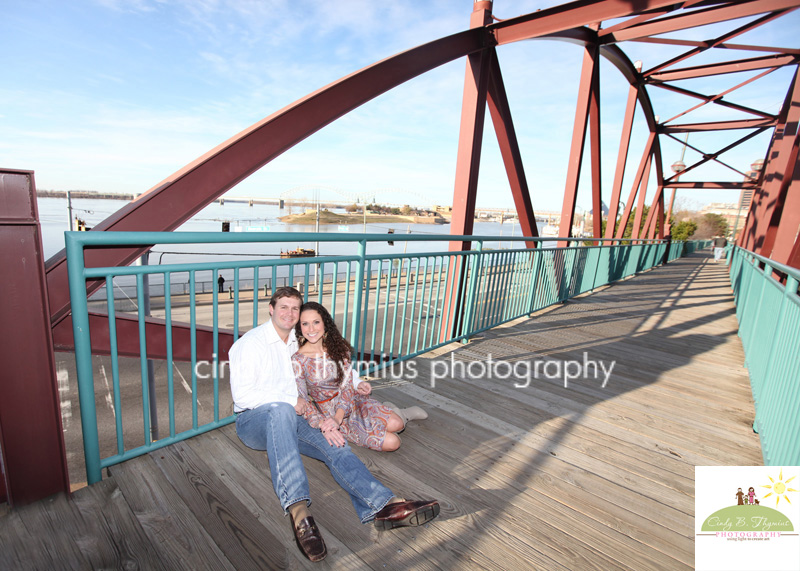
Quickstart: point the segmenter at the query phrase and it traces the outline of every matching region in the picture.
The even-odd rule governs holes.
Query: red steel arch
[[[643,0],[583,0],[492,23],[492,1],[475,1],[471,29],[419,46],[367,67],[321,89],[258,122],[165,179],[95,227],[94,231],[113,230],[166,231],[173,230],[230,188],[308,136],[362,104],[419,75],[458,58],[469,56],[468,66],[485,65],[487,71],[468,69],[468,79],[489,73],[476,101],[489,101],[501,142],[521,222],[527,220],[526,230],[535,235],[531,205],[512,122],[496,57],[487,57],[499,46],[527,39],[546,37],[584,43],[587,53],[597,51],[609,59],[636,88],[636,94],[651,132],[672,134],[702,127],[657,125],[645,86],[667,87],[670,80],[752,69],[797,65],[799,50],[728,44],[729,39],[794,10],[800,2],[787,0],[761,0],[731,2]],[[596,57],[589,54],[590,64],[581,81],[579,101],[586,101],[577,114],[562,219],[571,221],[587,122],[599,129],[597,102],[599,82]],[[618,45],[622,41],[659,42],[694,46],[689,52],[641,73],[635,70]],[[54,326],[69,313],[64,251],[53,256],[46,265],[50,311]],[[772,51],[772,56],[672,71],[667,68],[712,48]],[[754,21],[708,43],[662,39],[658,35],[750,16],[760,16]],[[474,202],[479,158],[473,151],[458,163],[454,204]],[[128,264],[143,252],[139,250],[88,251],[87,266]],[[748,217],[746,245],[776,243],[755,236],[758,215],[776,217],[774,208],[762,213],[755,207]],[[663,178],[658,137],[649,147],[649,154],[655,158],[658,187],[657,200],[663,201],[663,185],[673,180]],[[772,115],[757,112],[762,121],[735,125],[713,125],[708,128],[773,127]],[[622,162],[618,166],[611,204],[615,209],[620,191]],[[454,218],[454,234],[471,225],[460,211]],[[599,175],[593,183],[593,202],[600,203]],[[465,98],[464,118],[477,112]],[[780,216],[768,226],[777,238]],[[603,30],[602,21],[627,19]],[[787,155],[778,166],[785,171],[792,156]],[[785,172],[764,178],[786,180]],[[466,137],[475,141],[462,127],[462,146]],[[563,236],[572,226],[562,222]],[[780,189],[765,192],[787,194]]]

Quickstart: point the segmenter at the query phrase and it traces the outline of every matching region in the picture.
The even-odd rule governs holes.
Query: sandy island
[[[398,215],[368,213],[366,217],[366,223],[431,224],[447,224],[450,220],[437,213],[432,213],[428,216]],[[342,214],[333,213],[327,210],[321,210],[319,224],[355,225],[364,223],[364,213]],[[316,221],[316,211],[311,210],[301,214],[292,214],[278,218],[282,223],[303,225],[314,225]]]

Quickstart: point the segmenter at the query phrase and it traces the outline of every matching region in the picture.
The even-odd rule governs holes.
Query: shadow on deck
[[[466,345],[454,344],[425,355],[375,385],[375,397],[402,405],[423,404],[430,419],[408,425],[400,451],[388,454],[357,450],[372,472],[399,495],[440,499],[441,517],[425,527],[382,532],[359,523],[347,498],[321,464],[306,459],[314,502],[312,509],[328,545],[329,557],[314,565],[300,555],[269,481],[266,455],[243,447],[230,426],[113,467],[102,483],[9,512],[0,518],[0,568],[274,569],[278,568],[419,569],[594,569],[693,568],[694,559],[694,465],[760,465],[762,460],[758,437],[751,429],[754,411],[726,268],[702,252],[482,334]],[[564,362],[588,360],[614,367],[604,388],[602,368],[597,378],[563,381]],[[510,370],[497,361],[528,362],[538,378],[498,378]],[[479,378],[482,369],[491,354],[493,378]]]

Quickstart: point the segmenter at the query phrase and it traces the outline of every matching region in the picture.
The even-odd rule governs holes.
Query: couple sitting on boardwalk
[[[285,512],[289,513],[296,542],[302,553],[312,561],[322,560],[327,554],[325,544],[310,512],[309,484],[300,454],[323,461],[339,485],[347,491],[362,523],[373,521],[379,529],[386,530],[398,527],[423,525],[438,515],[440,508],[436,500],[408,500],[401,498],[377,481],[346,443],[345,439],[380,450],[395,450],[400,443],[396,433],[405,425],[396,421],[402,416],[368,397],[371,387],[363,387],[358,395],[354,394],[349,364],[350,355],[341,353],[349,347],[339,334],[328,313],[322,306],[306,304],[301,315],[302,296],[295,288],[285,287],[275,291],[269,305],[270,321],[246,333],[232,347],[229,353],[232,391],[238,436],[247,447],[267,452],[273,487]],[[297,361],[309,361],[297,371],[308,370],[308,378],[295,374],[292,359],[299,349],[295,327],[303,317],[307,326],[300,325],[303,351]],[[305,399],[297,388],[306,383]],[[345,356],[347,364],[339,364],[335,358]],[[348,410],[353,419],[345,421]],[[376,409],[382,416],[373,414]]]

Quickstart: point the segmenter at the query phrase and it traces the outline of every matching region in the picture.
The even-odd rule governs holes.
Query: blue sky
[[[0,26],[0,49],[4,80],[0,86],[0,163],[2,167],[34,170],[38,188],[140,193],[148,189],[220,143],[299,98],[350,73],[399,52],[469,27],[472,0],[382,1],[129,0],[4,1]],[[282,194],[345,200],[360,194],[384,203],[449,204],[452,199],[465,61],[461,59],[436,69],[376,99],[310,137],[228,192],[232,196],[278,196]],[[498,52],[536,211],[561,209],[582,53],[579,47],[560,42],[530,41],[501,47]],[[608,201],[628,86],[610,65],[602,64],[604,199]],[[481,206],[514,207],[493,131],[487,123],[477,203]],[[742,89],[731,100],[777,113],[790,75],[782,71],[765,83]],[[796,47],[800,20],[795,13],[774,26],[737,38],[737,42]],[[493,14],[504,19],[560,3],[508,0],[496,0]],[[637,120],[623,193],[627,194],[647,134]],[[685,109],[691,102],[650,90],[657,112],[664,116]],[[671,53],[663,47],[633,43],[629,56],[652,64]],[[732,160],[742,171],[765,151],[763,136],[743,148]],[[710,192],[683,196],[695,204],[736,200],[736,193]],[[672,164],[680,154],[679,144],[664,143],[665,164]],[[736,174],[712,165],[710,179],[740,180]],[[725,145],[699,135],[689,143],[708,145],[710,151]],[[592,207],[585,182],[578,197],[579,209]],[[733,75],[719,79],[720,91],[744,80]],[[714,110],[703,110],[692,121],[714,117]],[[696,30],[697,38],[708,39],[714,30]]]

